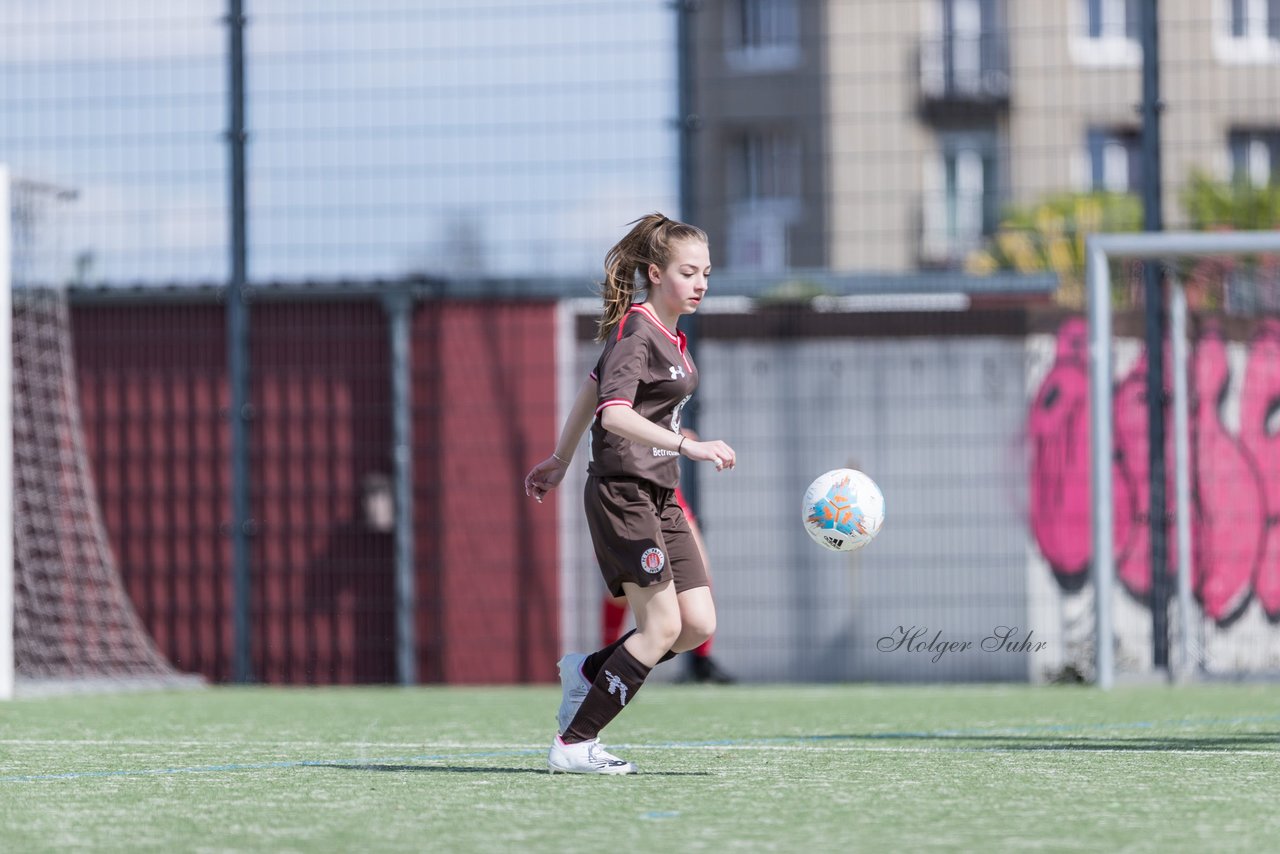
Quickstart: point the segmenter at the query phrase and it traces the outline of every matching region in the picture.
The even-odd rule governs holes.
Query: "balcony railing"
[[[967,105],[984,104],[997,106],[1008,105],[1011,89],[1008,38],[1004,32],[992,32],[974,36],[957,36],[921,39],[919,55],[919,79],[921,100],[925,106],[945,104]]]

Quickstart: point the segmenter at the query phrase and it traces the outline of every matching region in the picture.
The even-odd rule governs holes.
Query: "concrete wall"
[[[702,467],[700,510],[711,558],[720,621],[714,649],[733,673],[756,680],[1024,680],[1033,666],[1029,654],[993,654],[974,649],[933,659],[934,652],[876,648],[916,628],[921,645],[935,640],[978,643],[1000,626],[1027,627],[1026,467],[1019,440],[1025,416],[1025,341],[1019,336],[933,340],[919,338],[704,341],[697,351],[703,436],[726,439],[738,452],[738,468],[724,474]],[[800,524],[802,492],[816,475],[838,466],[859,468],[881,483],[888,505],[886,527],[871,546],[851,556],[826,552],[810,540]],[[567,614],[568,646],[590,647],[597,638],[599,576],[593,564],[575,485],[568,517],[575,530],[561,541],[576,561],[562,576],[576,592],[576,613]],[[575,367],[582,376],[595,361],[596,345],[582,342]],[[567,479],[580,485],[578,468]]]

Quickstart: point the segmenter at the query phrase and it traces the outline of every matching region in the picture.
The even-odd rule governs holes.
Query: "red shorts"
[[[696,516],[687,502],[681,489],[677,486],[674,491],[674,499],[690,523],[696,523]]]

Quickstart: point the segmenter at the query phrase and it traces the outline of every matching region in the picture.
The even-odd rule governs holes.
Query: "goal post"
[[[1110,261],[1123,259],[1157,261],[1193,256],[1280,253],[1280,231],[1254,231],[1246,232],[1168,232],[1093,234],[1086,241],[1086,287],[1088,302],[1091,427],[1090,465],[1092,486],[1091,517],[1096,647],[1095,652],[1096,684],[1105,690],[1115,683],[1115,630],[1111,608],[1115,575],[1112,462],[1114,451],[1112,394],[1113,372],[1112,315]],[[1189,677],[1195,665],[1190,628],[1194,624],[1191,582],[1190,396],[1187,384],[1186,300],[1181,282],[1172,282],[1170,340],[1175,375],[1173,388],[1175,493],[1176,504],[1174,541],[1178,558],[1177,605],[1179,613],[1178,676]]]
[[[0,163],[0,327],[0,365],[5,366],[0,372],[0,498],[0,700],[12,699],[14,692],[14,564],[12,502],[13,482],[11,370],[12,359],[11,264],[11,236],[9,174],[8,167]]]
[[[4,375],[0,385],[0,410],[4,415],[0,438],[0,526],[0,700],[58,693],[134,690],[194,686],[201,680],[179,673],[159,650],[130,599],[107,533],[85,443],[66,289],[74,264],[67,237],[73,213],[67,207],[78,197],[76,190],[22,178],[0,167],[0,316],[3,320]]]

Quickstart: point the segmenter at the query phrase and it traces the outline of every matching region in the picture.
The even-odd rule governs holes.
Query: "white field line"
[[[642,749],[747,747],[785,745],[807,748],[820,745],[836,748],[839,742],[874,741],[979,740],[1033,735],[1048,739],[1056,735],[1063,744],[1080,739],[1118,738],[1120,732],[1151,731],[1153,738],[1169,737],[1161,731],[1173,730],[1183,734],[1207,729],[1213,731],[1224,725],[1237,726],[1280,721],[1280,715],[1215,719],[1191,719],[1172,721],[1112,723],[1061,726],[1053,725],[1032,725],[948,730],[874,731],[843,737],[811,736],[776,737],[720,741],[713,739],[655,744],[626,744],[627,748]],[[528,750],[542,745],[451,740],[433,741],[387,741],[355,740],[335,741],[271,739],[257,740],[236,740],[234,745],[249,747],[345,749],[472,750],[490,749],[509,750]],[[110,746],[203,747],[228,748],[227,739],[128,738],[124,739],[22,738],[0,740],[0,745],[23,746]],[[1236,734],[1249,735],[1252,731],[1244,730]]]
[[[190,739],[29,739],[0,739],[0,745],[23,746],[106,746],[118,745],[168,747],[211,747],[225,749],[229,747],[251,747],[349,749],[409,749],[414,750],[455,749],[465,750],[482,749],[528,749],[531,745],[499,744],[475,742],[398,742],[286,740],[274,739],[257,741],[234,739],[234,745],[227,739],[194,740]]]
[[[1218,748],[1104,747],[1073,746],[1068,739],[1056,744],[1041,746],[984,747],[980,746],[917,746],[802,744],[786,745],[673,745],[609,744],[609,750],[697,750],[720,751],[744,750],[753,751],[801,751],[815,752],[955,753],[1118,753],[1212,755],[1259,755],[1280,758],[1280,749],[1266,750]]]
[[[722,743],[612,744],[613,748],[626,751],[781,752],[942,754],[971,753],[1008,754],[1084,753],[1093,754],[1170,754],[1182,756],[1219,757],[1229,756],[1268,757],[1280,760],[1280,750],[1214,748],[1210,749],[1073,745],[1069,738],[1055,745],[998,747],[969,746],[839,745],[827,742],[790,744],[762,743]],[[456,753],[427,753],[409,756],[364,756],[340,758],[226,762],[180,767],[109,769],[0,775],[0,784],[133,776],[150,776],[290,770],[331,765],[351,766],[419,763],[430,768],[428,763],[486,759],[540,758],[544,747],[540,745],[491,745],[485,751],[473,744],[443,748],[439,745],[416,745],[420,748],[433,746],[438,749],[463,751]]]
[[[1041,746],[921,746],[870,744],[841,745],[828,743],[775,744],[726,743],[706,744],[651,744],[609,742],[610,749],[642,750],[773,751],[861,752],[1030,752],[1036,751],[1181,753],[1194,754],[1280,755],[1280,748],[1272,750],[1251,750],[1226,748],[1090,747],[1075,745],[1068,738],[1058,742]],[[392,748],[406,748],[429,751],[457,750],[462,751],[497,751],[528,752],[545,748],[540,744],[424,743],[406,744],[358,744],[291,742],[265,742],[258,745],[279,748],[276,754],[295,747],[353,748],[381,751]],[[189,747],[228,748],[225,742],[82,741],[71,742],[15,740],[3,740],[0,744],[19,746],[153,746],[162,748]],[[339,761],[361,761],[363,757],[356,757]],[[421,757],[391,757],[407,760]],[[252,743],[241,743],[245,746],[256,746]]]
[[[839,744],[824,740],[788,744],[738,743],[609,743],[609,749],[661,751],[697,750],[708,751],[850,752],[961,753],[984,752],[1008,753],[1050,752],[1122,753],[1148,753],[1202,755],[1270,755],[1280,757],[1280,749],[1188,748],[1133,746],[1086,746],[1065,738],[1049,744],[1010,746],[955,745],[945,746],[868,744]],[[543,744],[451,742],[389,743],[304,742],[269,741],[265,742],[237,742],[237,747],[270,747],[275,757],[297,748],[351,749],[368,754],[396,749],[408,749],[420,752],[412,756],[384,757],[378,761],[435,761],[437,757],[426,758],[423,754],[439,751],[488,751],[526,753],[545,749]],[[117,746],[154,747],[169,750],[176,748],[216,748],[225,750],[230,746],[224,741],[103,740],[52,740],[0,739],[0,744],[19,747],[63,746]],[[356,762],[375,761],[366,754],[343,759],[314,761]],[[313,760],[297,759],[299,765]]]
[[[998,753],[1068,752],[1075,753],[1146,753],[1198,755],[1268,755],[1280,758],[1280,749],[1184,748],[1108,746],[1094,747],[1072,744],[1069,739],[1057,743],[1040,746],[918,746],[870,744],[858,745],[814,744],[667,744],[609,743],[609,749],[640,751],[754,751],[807,752]],[[380,751],[385,748],[411,748],[428,751],[463,751],[459,756],[359,756],[327,760],[297,759],[296,764],[330,761],[334,762],[439,761],[465,757],[466,753],[477,751],[509,752],[514,755],[534,752],[544,749],[546,745],[516,744],[437,744],[351,745],[271,742],[268,746],[282,748],[273,755],[282,755],[288,747],[351,747]],[[227,747],[225,743],[156,743],[156,747]],[[33,746],[59,744],[55,742],[4,741],[0,743]],[[154,743],[117,741],[104,744],[141,746]],[[99,744],[99,742],[79,742],[79,744]]]

